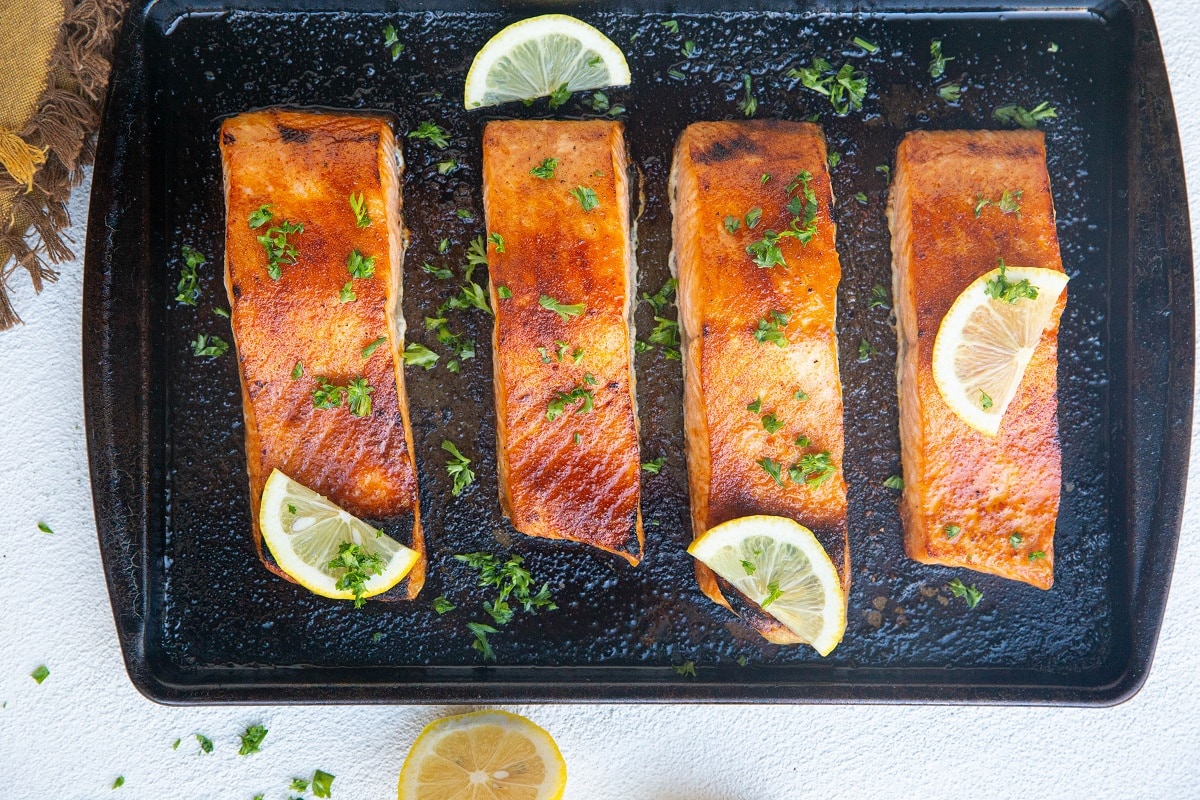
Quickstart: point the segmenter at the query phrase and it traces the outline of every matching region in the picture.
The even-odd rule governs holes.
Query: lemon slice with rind
[[[464,106],[468,109],[497,105],[512,101],[527,101],[550,95],[565,85],[568,93],[629,84],[632,78],[623,52],[600,31],[576,18],[559,14],[548,14],[515,22],[492,37],[476,55],[467,75],[464,93]]]
[[[967,424],[986,435],[996,436],[1005,413],[1016,394],[1028,365],[1045,329],[1053,320],[1057,302],[1069,279],[1062,271],[1033,267],[1007,266],[1001,266],[979,277],[958,296],[942,320],[934,343],[932,365],[934,381],[944,401]]]
[[[688,547],[688,552],[711,569],[759,607],[825,656],[835,648],[844,634],[846,601],[841,580],[829,556],[811,531],[789,518],[763,515],[734,519],[711,528]]]
[[[267,479],[260,502],[259,523],[263,538],[279,567],[309,591],[326,598],[355,600],[358,605],[363,599],[385,592],[401,581],[419,560],[419,554],[342,509],[323,496],[295,481],[277,469]]]
[[[419,735],[403,765],[399,779],[398,800],[560,800],[566,785],[566,765],[556,744],[547,732],[526,718],[494,709],[443,718],[429,724]]]

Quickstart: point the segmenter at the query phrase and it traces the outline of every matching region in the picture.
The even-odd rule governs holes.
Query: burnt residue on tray
[[[509,12],[285,13],[232,12],[176,18],[148,38],[156,194],[163,202],[153,208],[152,354],[157,399],[165,404],[157,490],[165,513],[149,578],[163,586],[148,623],[162,658],[180,672],[240,667],[473,666],[481,663],[465,623],[487,621],[475,573],[452,556],[477,550],[522,554],[536,582],[548,582],[559,609],[518,616],[490,638],[499,665],[649,665],[682,682],[669,667],[691,660],[702,676],[738,681],[770,667],[1001,668],[1080,675],[1103,667],[1126,625],[1114,606],[1114,555],[1124,546],[1109,519],[1108,342],[1112,168],[1116,150],[1117,36],[1099,18],[1080,13],[927,17],[733,13],[666,16],[587,11],[580,14],[626,50],[635,83],[604,92],[611,106],[622,105],[630,154],[643,178],[644,204],[638,210],[638,291],[655,293],[669,277],[670,221],[668,181],[673,143],[689,121],[742,118],[743,75],[749,75],[759,118],[815,119],[842,160],[832,171],[843,273],[839,314],[853,569],[847,635],[824,662],[810,648],[770,646],[699,592],[693,574],[683,446],[681,365],[656,347],[635,358],[644,459],[666,457],[660,474],[642,474],[647,557],[639,568],[586,547],[521,537],[501,515],[497,495],[490,347],[491,318],[479,311],[455,311],[451,326],[476,342],[476,353],[456,375],[445,368],[452,355],[422,322],[460,287],[469,241],[483,235],[480,138],[486,120],[510,117],[589,117],[598,115],[592,93],[579,93],[555,113],[544,102],[468,112],[461,109],[462,83],[474,52],[515,15]],[[211,312],[226,305],[220,272],[224,219],[216,131],[224,115],[272,104],[382,110],[395,114],[401,136],[430,120],[449,132],[448,148],[405,136],[404,210],[413,239],[403,269],[408,339],[440,353],[437,368],[406,370],[430,563],[426,587],[416,602],[369,603],[361,610],[315,597],[263,569],[251,544],[240,397],[234,352],[214,360],[193,358],[188,342],[201,332],[230,338],[228,323]],[[890,287],[890,250],[884,210],[891,156],[905,131],[923,128],[989,128],[992,109],[1008,102],[1031,107],[1049,101],[1059,115],[1044,124],[1070,298],[1060,331],[1060,399],[1064,487],[1056,543],[1056,583],[1050,592],[972,572],[920,565],[903,557],[896,493],[883,482],[900,471],[895,374],[896,337],[888,307],[870,304],[874,287]],[[862,69],[870,83],[863,110],[837,117],[827,100],[784,75],[817,57]],[[198,308],[172,302],[184,243],[208,255]],[[450,438],[471,461],[478,480],[458,497],[452,497],[441,440]],[[944,588],[953,576],[981,589],[984,600],[972,611]],[[929,76],[930,41],[936,37],[949,61],[941,79]],[[393,61],[381,35],[384,24],[395,24],[404,51]],[[653,311],[642,302],[635,318],[642,339],[654,326]],[[951,83],[963,87],[960,101],[943,100],[937,89]],[[430,606],[441,595],[458,607],[440,616]],[[421,265],[451,269],[455,279],[438,279]],[[880,46],[872,55],[851,42],[856,35]],[[859,359],[864,339],[878,352]]]

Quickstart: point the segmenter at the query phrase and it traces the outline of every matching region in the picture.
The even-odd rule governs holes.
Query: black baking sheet
[[[1193,354],[1191,257],[1179,146],[1164,68],[1148,7],[1138,1],[1077,9],[965,5],[951,12],[901,2],[860,10],[764,3],[749,11],[708,1],[657,6],[581,5],[571,11],[608,34],[628,55],[634,85],[606,93],[625,108],[629,152],[644,180],[637,227],[639,289],[653,293],[669,277],[670,219],[667,184],[673,142],[690,121],[738,118],[743,74],[751,74],[760,118],[817,119],[842,161],[833,172],[842,280],[838,319],[845,412],[852,578],[846,639],[824,660],[809,648],[772,646],[699,593],[692,573],[682,432],[681,366],[655,350],[636,357],[643,458],[667,457],[661,474],[642,473],[647,558],[639,568],[585,547],[523,537],[502,517],[497,500],[489,316],[462,314],[479,354],[458,373],[406,370],[430,562],[430,578],[417,601],[352,606],[318,598],[264,570],[251,547],[240,394],[234,352],[214,361],[193,358],[189,343],[199,332],[232,337],[213,307],[227,307],[221,275],[224,215],[216,131],[221,117],[269,104],[391,111],[401,134],[430,119],[451,132],[448,150],[405,138],[404,206],[412,237],[404,275],[408,337],[446,355],[420,323],[455,287],[420,270],[423,261],[458,268],[471,238],[483,234],[479,137],[485,120],[504,117],[592,117],[580,93],[555,113],[544,102],[468,112],[461,108],[463,79],[476,50],[506,23],[547,9],[471,3],[413,4],[216,3],[163,0],[131,12],[119,52],[96,166],[86,262],[85,393],[96,515],[118,630],[132,680],[146,695],[163,702],[696,700],[1113,703],[1137,691],[1148,669],[1169,583],[1187,467]],[[1064,470],[1054,589],[1046,592],[995,577],[914,563],[903,556],[896,493],[883,480],[899,471],[894,333],[887,310],[867,306],[874,285],[891,286],[885,172],[900,137],[913,129],[997,127],[991,109],[1012,101],[1031,108],[1044,99],[1059,115],[1044,125],[1063,261],[1072,283],[1060,331],[1059,410]],[[518,618],[491,638],[497,660],[482,663],[464,623],[486,621],[473,573],[452,555],[477,550],[522,554],[537,581],[548,581],[559,609]],[[838,118],[824,99],[782,76],[817,55],[862,68],[871,82],[863,110]],[[183,243],[209,255],[195,309],[173,303]],[[474,462],[478,481],[454,499],[439,444],[453,439]],[[953,576],[978,586],[985,599],[972,611],[945,588]],[[937,38],[951,60],[941,81],[928,73],[930,40]],[[404,52],[393,61],[381,35],[388,22],[397,28]],[[959,104],[939,99],[937,87],[951,81],[965,87]],[[459,607],[440,617],[430,606],[440,594]],[[443,177],[435,164],[452,155],[462,168]],[[645,304],[636,315],[643,337],[654,324]],[[871,55],[850,43],[856,35],[881,46]],[[864,338],[879,351],[864,363],[857,357]]]

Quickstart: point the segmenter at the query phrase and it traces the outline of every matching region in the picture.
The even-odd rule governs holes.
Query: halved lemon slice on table
[[[629,84],[632,78],[623,52],[599,30],[573,17],[559,14],[547,14],[513,23],[492,37],[475,56],[466,79],[463,106],[470,109],[519,100],[526,101],[553,94],[558,91],[575,92]]]
[[[976,279],[956,299],[942,320],[935,340],[932,359],[934,381],[944,401],[964,422],[984,434],[996,436],[1006,410],[1016,394],[1026,369],[1046,327],[1051,323],[1058,300],[1069,279],[1062,271],[1032,267],[1009,266],[1001,265]]]
[[[326,598],[354,600],[358,606],[364,599],[385,592],[401,581],[419,560],[418,553],[345,511],[323,496],[295,481],[277,469],[272,471],[264,487],[260,503],[259,524],[263,538],[279,567],[309,591]]]
[[[398,791],[399,800],[559,800],[563,794],[566,782],[566,765],[555,742],[545,730],[526,718],[494,709],[443,718],[429,724],[417,738],[401,770]]]
[[[758,515],[734,519],[713,527],[691,543],[688,552],[824,656],[829,654],[841,640],[846,626],[846,601],[840,577],[824,548],[809,529],[786,517]]]

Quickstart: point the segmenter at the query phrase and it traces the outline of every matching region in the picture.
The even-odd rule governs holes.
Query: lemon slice
[[[731,584],[747,598],[825,656],[841,641],[846,625],[846,603],[841,580],[829,556],[810,530],[788,518],[760,515],[734,519],[711,528],[688,547],[689,553]]]
[[[985,434],[995,437],[1005,412],[1016,394],[1025,371],[1045,328],[1051,322],[1058,299],[1069,280],[1063,272],[1044,268],[1005,266],[1001,266],[979,277],[958,296],[942,320],[935,340],[932,359],[934,381],[944,401],[965,423]]]
[[[363,599],[385,592],[404,578],[419,560],[419,554],[340,508],[326,498],[295,481],[276,468],[265,484],[260,504],[259,523],[263,538],[280,568],[308,590],[320,596],[336,599],[352,599],[360,606]],[[352,545],[353,549],[343,554],[343,545]],[[330,566],[335,561],[343,566]]]
[[[595,28],[573,17],[559,14],[548,14],[515,22],[492,37],[475,56],[466,79],[463,106],[470,109],[518,100],[529,100],[550,95],[565,84],[567,91],[572,92],[630,84],[630,71],[623,53],[612,41]]]
[[[556,744],[547,732],[526,718],[505,711],[481,711],[439,719],[427,725],[418,737],[404,762],[399,779],[398,796],[400,800],[560,800],[566,784],[566,765]]]

